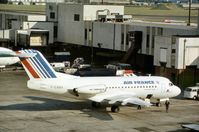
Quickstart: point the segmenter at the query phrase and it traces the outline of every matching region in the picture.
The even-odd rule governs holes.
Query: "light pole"
[[[191,21],[190,23],[191,19],[190,21],[191,17],[190,19],[191,15],[191,0],[189,0],[189,15],[188,13],[189,17],[188,15],[188,21],[187,26],[191,26],[190,25]]]

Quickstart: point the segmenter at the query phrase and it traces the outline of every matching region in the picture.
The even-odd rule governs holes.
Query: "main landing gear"
[[[112,105],[111,108],[111,112],[112,112],[116,113],[120,111],[120,110],[119,106],[115,105]],[[93,108],[100,108],[101,107],[101,103],[95,102],[93,101],[91,104]]]
[[[97,102],[95,102],[93,101],[91,105],[92,105],[93,108],[100,108],[101,106],[101,104]]]
[[[157,102],[156,105],[158,107],[162,106],[161,105],[161,102]]]
[[[120,110],[119,106],[114,105],[111,107],[111,111],[115,113],[119,112]]]

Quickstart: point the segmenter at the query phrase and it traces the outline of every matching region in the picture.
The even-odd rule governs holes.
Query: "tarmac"
[[[139,110],[135,107],[125,107],[127,106],[120,107],[120,113],[112,113],[110,108],[95,109],[91,107],[91,102],[87,101],[82,101],[69,98],[67,96],[54,94],[38,91],[34,91],[27,88],[26,84],[28,77],[24,71],[5,71],[0,73],[0,132],[44,132],[42,131],[49,132],[101,132],[105,131],[110,132],[185,132],[190,131],[182,128],[181,125],[185,124],[194,123],[199,124],[199,101],[190,100],[179,98],[169,100],[171,104],[169,109],[169,113],[166,113],[164,105],[160,107],[153,106],[145,108]]]

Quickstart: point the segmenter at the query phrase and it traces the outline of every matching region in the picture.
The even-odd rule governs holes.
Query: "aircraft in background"
[[[21,50],[20,53],[23,54],[27,54],[20,58],[21,62],[30,79],[27,83],[27,87],[30,89],[43,91],[60,94],[64,94],[72,95],[69,97],[74,97],[78,99],[88,100],[92,101],[92,106],[96,107],[100,104],[104,104],[105,103],[111,106],[111,112],[117,112],[120,110],[119,107],[121,105],[129,105],[150,106],[152,103],[142,100],[148,98],[163,99],[178,96],[182,91],[170,81],[167,78],[155,76],[146,76],[126,77],[122,76],[104,77],[82,77],[70,75],[62,73],[55,72],[54,70],[48,62],[40,52],[36,50]],[[26,55],[30,55],[26,57]]]
[[[9,49],[2,47],[0,47],[0,68],[5,68],[6,65],[11,65],[16,63],[20,61],[15,52]]]

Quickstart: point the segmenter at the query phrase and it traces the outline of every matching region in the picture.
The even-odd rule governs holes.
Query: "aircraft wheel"
[[[92,102],[92,107],[96,108],[100,108],[101,106],[101,104],[97,102],[92,101],[94,102]]]
[[[119,112],[120,110],[119,106],[114,105],[111,107],[111,111],[115,113]]]
[[[192,98],[195,100],[198,98],[195,96]]]
[[[139,110],[141,110],[141,105],[138,105],[137,108]]]
[[[160,101],[159,103],[158,101],[156,104],[157,107],[160,107],[161,105]]]

